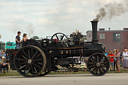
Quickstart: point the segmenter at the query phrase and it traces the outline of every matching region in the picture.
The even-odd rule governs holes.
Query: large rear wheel
[[[87,65],[88,71],[92,74],[96,76],[101,76],[107,73],[109,69],[110,65],[108,58],[102,53],[95,53],[91,55],[88,60]]]
[[[22,76],[27,77],[36,77],[40,75],[44,70],[46,66],[46,57],[44,53],[39,47],[28,45],[29,46],[25,46],[18,51],[15,58],[15,67],[16,69]]]

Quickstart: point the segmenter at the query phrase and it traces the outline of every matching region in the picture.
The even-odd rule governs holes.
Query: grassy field
[[[58,71],[56,72],[52,72],[48,75],[52,75],[51,74],[53,75],[64,74],[89,74],[89,72],[85,71],[72,72]],[[13,71],[8,72],[10,73],[0,73],[0,76],[20,76],[20,75],[17,71],[13,70]],[[116,71],[110,71],[107,73],[128,73],[128,71],[124,71],[124,69],[122,68],[120,68],[120,72]]]

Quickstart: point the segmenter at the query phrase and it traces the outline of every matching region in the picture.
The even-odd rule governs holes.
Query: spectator
[[[107,50],[105,50],[105,56],[108,56]]]
[[[126,49],[124,49],[122,56],[123,56],[122,61],[123,59],[123,64],[124,70],[128,70],[128,50]]]
[[[2,56],[0,56],[0,74],[2,71]]]
[[[120,56],[121,52],[120,54],[119,49],[117,49],[116,52],[115,56],[116,60],[116,66],[119,73],[120,71]]]
[[[5,73],[6,69],[8,73],[8,64],[6,59],[3,55],[2,60],[3,58],[2,66],[3,64],[3,70]]]
[[[116,66],[116,57],[114,57],[114,72],[117,67]],[[114,55],[116,55],[116,49],[114,49],[113,52]]]
[[[17,32],[16,41],[16,49],[19,49],[20,47],[20,42],[21,44],[20,38],[21,32],[19,31]]]
[[[3,58],[4,54],[3,50],[1,50],[0,57],[0,74],[2,71],[2,65],[3,61],[2,56]]]
[[[25,34],[24,32],[22,42],[22,46],[24,46],[24,44],[28,39],[26,32]]]
[[[114,70],[114,56],[115,56],[112,52],[112,50],[108,55],[111,67],[110,65],[110,71]]]
[[[123,52],[120,51],[120,66],[123,67],[123,62],[122,59],[123,61],[122,56]]]

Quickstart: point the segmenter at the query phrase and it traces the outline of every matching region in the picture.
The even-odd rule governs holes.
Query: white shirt
[[[128,59],[128,52],[123,52],[122,57],[123,55],[123,59]]]

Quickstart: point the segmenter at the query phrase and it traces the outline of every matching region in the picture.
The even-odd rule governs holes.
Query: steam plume
[[[104,18],[106,17],[110,19],[112,19],[114,17],[119,16],[124,13],[126,12],[127,6],[127,5],[122,3],[118,3],[114,2],[115,3],[110,3],[99,9],[99,13],[95,16],[97,17],[92,20],[95,21],[100,21]]]
[[[23,33],[21,34],[26,33],[27,33],[28,37],[32,37],[34,35],[34,31],[35,29],[33,25],[34,24],[21,25],[23,24],[21,24],[14,23],[10,25],[12,26],[11,31],[12,31],[16,33],[17,31],[21,31]]]
[[[29,36],[30,37],[34,35],[34,28],[33,24],[31,24],[27,26],[28,37]]]

